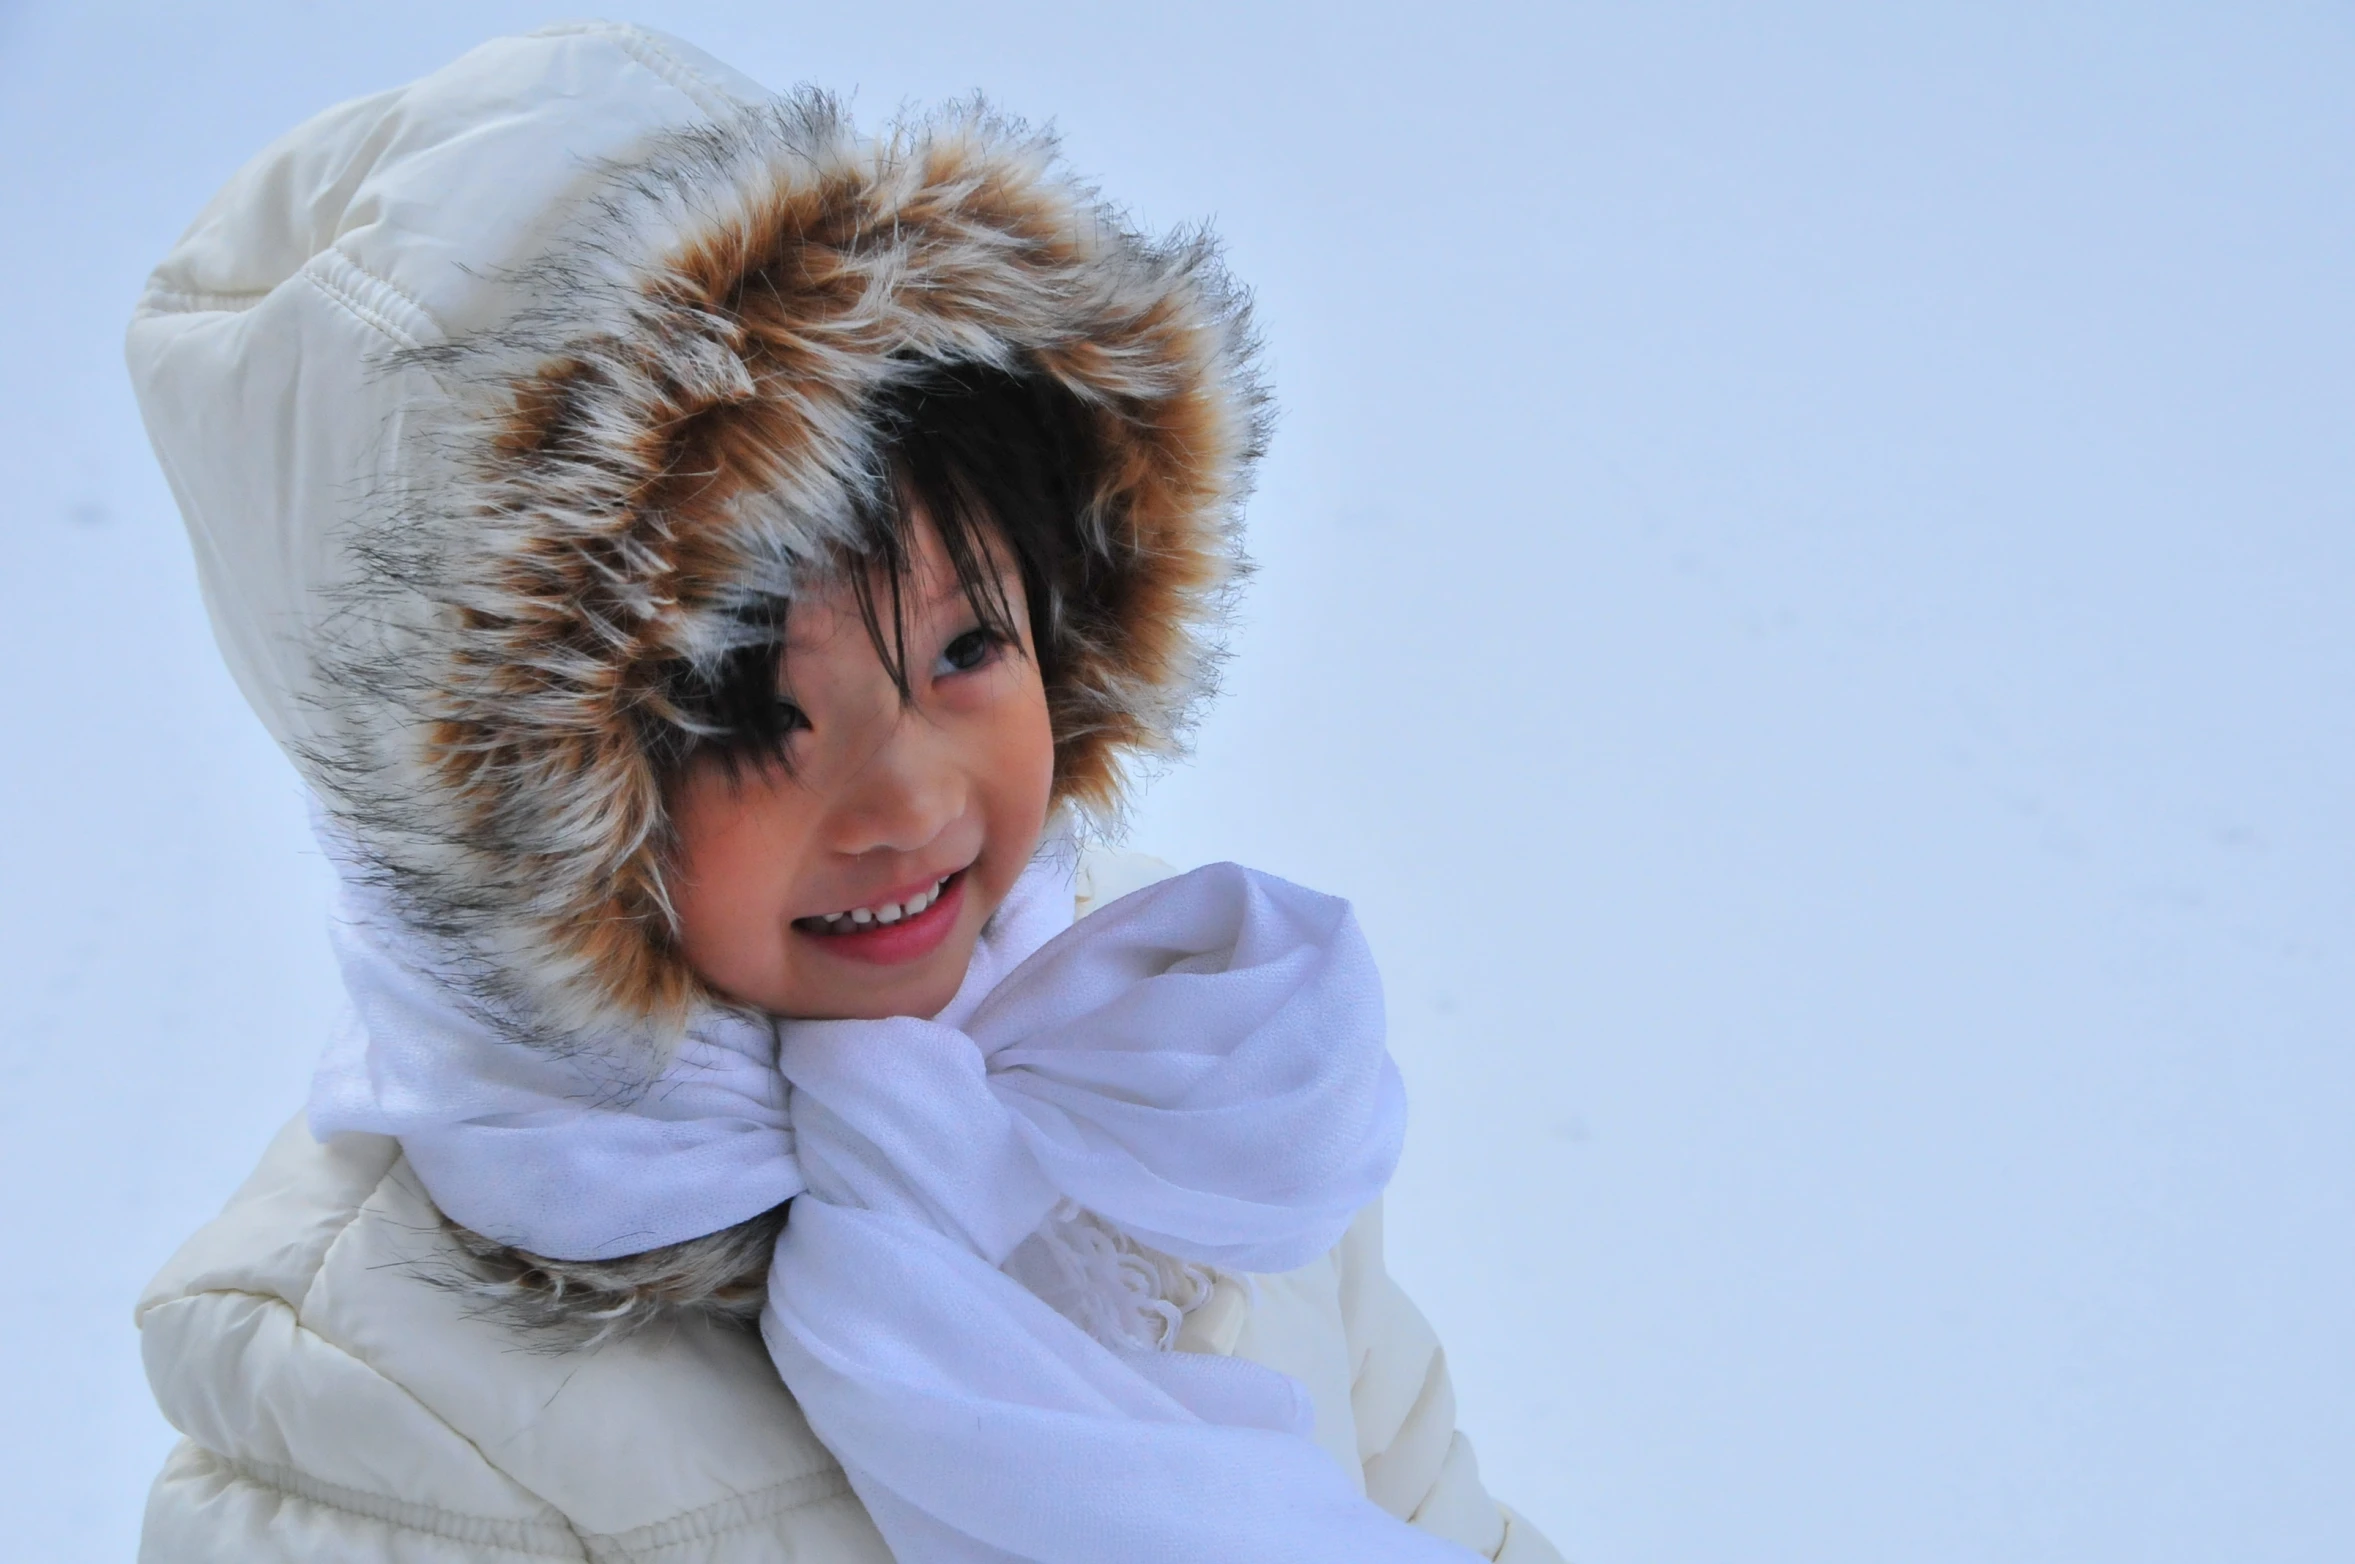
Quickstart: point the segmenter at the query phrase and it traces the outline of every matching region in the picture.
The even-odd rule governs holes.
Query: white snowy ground
[[[1490,1479],[1584,1561],[2340,1562],[2355,1556],[2355,211],[2355,22],[2341,5],[2001,6],[1393,8],[653,5],[640,10],[768,79],[855,88],[865,115],[978,87],[1064,128],[1074,157],[1159,224],[1212,215],[1259,294],[1286,417],[1253,518],[1262,574],[1200,760],[1149,795],[1136,839],[1176,860],[1235,856],[1356,897],[1385,964],[1417,1125],[1390,1212],[1395,1266],[1441,1327]],[[335,1001],[297,788],[214,660],[177,524],[123,386],[117,337],[144,270],[237,162],[299,117],[561,12],[519,3],[132,5],[83,0],[0,11],[0,560],[0,1007],[1,1507],[13,1559],[122,1560],[168,1433],[145,1398],[128,1311],[138,1288],[294,1108]]]

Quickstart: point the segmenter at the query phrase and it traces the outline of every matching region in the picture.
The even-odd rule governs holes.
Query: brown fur
[[[1214,667],[1224,596],[1240,570],[1238,512],[1265,430],[1246,307],[1202,234],[1149,239],[1060,167],[1053,143],[972,106],[862,139],[828,98],[805,93],[711,128],[679,132],[601,176],[595,195],[517,283],[515,316],[475,336],[400,356],[441,389],[408,417],[401,458],[360,547],[373,566],[328,667],[341,697],[383,716],[350,722],[314,758],[338,820],[415,924],[441,940],[489,1013],[540,1047],[671,1036],[705,994],[679,955],[667,888],[669,828],[651,734],[685,718],[666,705],[665,669],[711,667],[747,634],[748,613],[834,564],[857,505],[883,482],[879,435],[863,416],[876,393],[927,365],[967,362],[1052,376],[1093,418],[1101,479],[1082,522],[1097,598],[1063,628],[1052,689],[1057,795],[1102,821],[1116,809],[1133,759],[1176,749]],[[674,1304],[735,1310],[757,1294],[757,1224],[607,1266],[556,1266],[469,1236],[462,1245],[495,1304],[629,1327]]]
[[[788,1210],[781,1207],[714,1234],[614,1260],[595,1262],[554,1260],[495,1242],[443,1218],[459,1263],[449,1273],[429,1273],[427,1279],[463,1294],[478,1313],[520,1327],[550,1351],[585,1351],[635,1334],[667,1318],[691,1312],[747,1326],[756,1320],[765,1300],[769,1262]]]
[[[407,720],[325,758],[339,815],[416,917],[466,954],[489,995],[548,1034],[674,1028],[703,995],[677,952],[666,884],[667,817],[648,732],[667,721],[664,669],[712,664],[744,633],[745,610],[829,565],[856,503],[881,482],[878,437],[863,416],[876,392],[930,364],[970,362],[1052,376],[1093,416],[1102,477],[1085,519],[1097,600],[1072,619],[1052,690],[1058,796],[1102,820],[1116,809],[1131,760],[1176,747],[1214,661],[1221,605],[1240,563],[1235,519],[1264,430],[1245,307],[1200,234],[1148,240],[1058,166],[1052,144],[973,107],[862,140],[827,99],[811,94],[662,142],[644,160],[609,170],[587,213],[520,282],[532,306],[478,337],[405,355],[448,389],[448,403],[417,411],[411,475],[383,507],[375,588],[428,603],[432,619],[406,640],[358,640],[341,673],[389,692]]]

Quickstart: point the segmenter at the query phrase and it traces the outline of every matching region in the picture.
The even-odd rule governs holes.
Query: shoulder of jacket
[[[214,1488],[254,1490],[314,1505],[330,1530],[368,1520],[456,1540],[477,1536],[528,1537],[547,1544],[569,1531],[558,1511],[497,1470],[476,1447],[400,1385],[339,1343],[304,1325],[305,1308],[332,1253],[386,1183],[399,1159],[398,1144],[385,1137],[349,1136],[318,1144],[298,1119],[284,1128],[221,1214],[190,1238],[149,1285],[137,1308],[143,1359],[161,1411],[208,1458]],[[186,1453],[168,1467],[152,1502],[169,1511],[185,1490]],[[404,1470],[400,1484],[384,1481],[388,1456]]]
[[[198,1293],[225,1291],[275,1298],[298,1307],[335,1243],[385,1181],[400,1156],[398,1143],[389,1137],[350,1134],[322,1144],[311,1137],[300,1115],[279,1130],[259,1163],[217,1216],[190,1237],[148,1285],[135,1311],[142,1326],[153,1309],[176,1298]]]
[[[836,1463],[811,1432],[752,1331],[696,1319],[586,1351],[552,1350],[481,1314],[475,1300],[451,1285],[458,1253],[394,1141],[342,1135],[320,1144],[299,1121],[283,1131],[230,1205],[166,1266],[139,1305],[143,1358],[164,1416],[237,1479],[363,1516],[401,1515],[407,1529],[478,1531],[477,1522],[566,1528],[620,1558],[680,1537],[824,1535],[830,1555],[861,1560],[872,1529]]]
[[[1166,861],[1144,853],[1103,846],[1089,846],[1082,849],[1075,875],[1076,915],[1080,917],[1147,886],[1175,876],[1180,871]]]

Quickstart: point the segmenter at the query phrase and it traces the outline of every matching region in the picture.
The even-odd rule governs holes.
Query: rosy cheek
[[[1003,816],[996,826],[1018,846],[1016,870],[1026,864],[1039,829],[1043,825],[1052,793],[1054,761],[1052,731],[1043,694],[1034,684],[1027,699],[1007,713],[999,752],[994,758],[1006,783],[999,800]]]
[[[701,978],[726,991],[754,992],[775,976],[780,956],[772,930],[776,920],[771,903],[779,903],[783,843],[775,838],[779,802],[757,777],[740,774],[732,780],[716,762],[697,766],[680,784],[672,800],[672,822],[678,838],[674,905],[678,913],[683,954]]]

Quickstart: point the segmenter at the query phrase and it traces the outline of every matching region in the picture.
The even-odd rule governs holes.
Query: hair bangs
[[[1061,655],[1066,606],[1085,590],[1089,569],[1087,511],[1096,487],[1096,459],[1086,409],[1070,391],[1042,376],[967,364],[930,367],[892,388],[869,410],[883,441],[885,480],[856,516],[856,540],[835,562],[872,646],[904,703],[915,698],[909,655],[910,612],[923,529],[929,526],[954,574],[955,584],[983,629],[1019,654],[1026,636],[1053,709],[1067,659]],[[674,774],[699,756],[712,755],[730,767],[791,764],[790,736],[796,730],[785,636],[791,601],[772,597],[747,614],[744,639],[706,673],[680,665],[666,681],[669,711],[650,744],[659,765]],[[1017,571],[1028,607],[1027,624],[1019,623],[1005,576]]]

